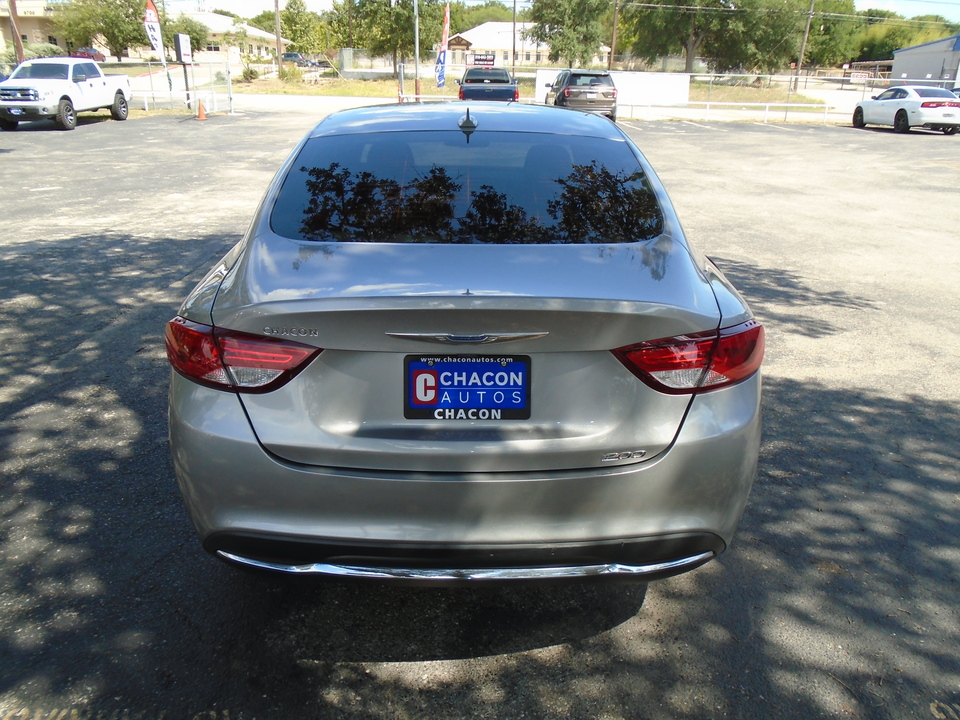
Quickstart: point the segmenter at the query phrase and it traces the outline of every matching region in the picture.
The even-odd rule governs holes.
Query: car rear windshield
[[[947,98],[954,99],[957,97],[953,93],[945,89],[939,88],[934,88],[916,88],[915,91],[921,97]]]
[[[416,131],[347,135],[313,138],[306,143],[284,181],[271,214],[271,228],[281,236],[305,241],[336,242],[532,244],[584,244],[637,242],[650,239],[662,233],[663,217],[656,195],[630,147],[622,140],[531,133],[475,132],[469,137],[459,131],[422,132]]]
[[[613,82],[611,76],[607,75],[583,75],[574,73],[571,76],[568,84],[571,86],[584,87],[601,85],[606,86],[612,86]]]
[[[511,83],[510,75],[504,70],[496,69],[470,69],[465,74],[462,82],[466,84],[479,83]]]

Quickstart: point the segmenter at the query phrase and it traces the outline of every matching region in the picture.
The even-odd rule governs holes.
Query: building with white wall
[[[474,28],[451,36],[448,43],[449,61],[452,65],[472,65],[477,56],[494,56],[494,65],[499,67],[553,65],[549,60],[550,45],[539,43],[527,36],[528,31],[533,27],[532,23],[514,22],[486,22]],[[600,56],[594,59],[598,63],[606,63],[610,49],[604,45],[600,51]]]

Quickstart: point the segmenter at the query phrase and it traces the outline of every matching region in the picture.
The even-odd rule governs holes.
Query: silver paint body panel
[[[729,544],[745,505],[756,468],[760,434],[760,374],[727,389],[698,395],[663,395],[640,381],[609,351],[639,342],[731,326],[753,317],[740,296],[715,266],[690,247],[662,186],[637,149],[635,153],[655,192],[664,216],[664,233],[646,242],[603,245],[470,245],[304,242],[278,236],[271,231],[268,214],[299,147],[273,181],[245,237],[189,296],[179,312],[193,321],[265,336],[286,337],[324,350],[288,384],[270,393],[237,395],[199,386],[173,371],[170,388],[170,439],[178,482],[201,540],[227,535],[412,546],[512,546],[602,542],[688,533],[713,534]],[[532,410],[528,421],[410,420],[403,413],[405,356],[451,354],[523,355],[530,358]],[[547,108],[468,103],[480,129],[591,135],[633,145],[615,125],[600,117]],[[459,109],[448,106],[363,109],[330,116],[308,135],[446,127]],[[486,335],[516,337],[493,345],[439,346],[435,337],[476,338]],[[687,562],[679,557],[660,562],[682,572]]]

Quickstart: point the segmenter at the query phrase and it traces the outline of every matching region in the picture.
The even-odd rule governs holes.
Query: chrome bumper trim
[[[642,565],[625,565],[616,563],[581,566],[454,569],[404,568],[381,568],[319,563],[300,565],[287,565],[256,560],[220,550],[216,554],[226,560],[249,567],[296,575],[320,575],[336,577],[394,580],[441,581],[528,580],[603,577],[628,577],[641,578],[657,574],[678,572],[688,567],[704,563],[714,557],[716,553],[709,551],[672,561]]]

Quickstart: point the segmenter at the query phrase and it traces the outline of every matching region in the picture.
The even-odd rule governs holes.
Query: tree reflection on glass
[[[484,242],[502,244],[541,244],[551,242],[546,228],[533,218],[529,218],[523,207],[508,204],[506,194],[497,192],[490,185],[483,185],[478,192],[472,193],[472,198],[469,208],[459,222],[457,242]]]
[[[548,178],[546,182],[522,182],[515,198],[486,183],[462,197],[463,183],[451,178],[446,168],[435,167],[407,182],[365,171],[355,173],[335,162],[326,167],[300,168],[306,175],[307,202],[299,229],[302,239],[314,241],[523,244],[590,244],[636,242],[654,238],[663,231],[663,218],[657,201],[642,172],[613,172],[594,161],[586,165],[572,165],[567,177]],[[538,190],[547,196],[546,213],[536,211]],[[457,216],[457,205],[466,208]]]
[[[558,198],[549,203],[549,210],[562,232],[563,243],[623,243],[649,239],[663,232],[663,219],[654,195],[647,186],[645,176],[639,170],[626,177],[621,173],[613,173],[594,162],[589,165],[573,165],[573,171],[564,179],[556,180],[562,189]]]

